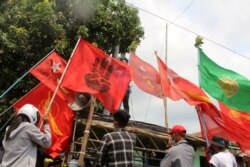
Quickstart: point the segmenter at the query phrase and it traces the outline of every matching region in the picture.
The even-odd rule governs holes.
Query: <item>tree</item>
[[[37,62],[57,45],[61,43],[64,39],[61,34],[65,34],[65,31],[60,23],[57,23],[57,16],[54,11],[53,6],[51,3],[45,1],[27,0],[7,0],[3,2],[2,1],[0,6],[1,10],[0,19],[0,65],[1,69],[0,88],[0,92],[2,92],[6,89],[23,74],[31,68]],[[38,82],[30,77],[27,77],[24,81],[20,82],[16,87],[2,99],[0,107],[1,111],[8,107],[17,99],[32,88]]]
[[[0,4],[0,67],[1,71],[0,82],[0,93],[2,93],[13,83],[53,49],[55,48],[64,58],[68,59],[75,45],[79,35],[92,42],[96,42],[98,46],[109,54],[113,52],[115,46],[119,45],[121,55],[129,51],[129,47],[132,42],[139,44],[144,34],[138,15],[138,10],[125,4],[124,0],[37,0],[2,0]],[[39,82],[29,75],[20,82],[7,94],[0,100],[0,113],[10,106],[15,101],[26,93]],[[0,123],[1,128],[2,122]]]
[[[94,33],[90,33],[90,40],[96,39],[99,41],[95,41],[103,48],[105,48],[108,53],[112,53],[114,56],[115,48],[119,46],[119,52],[122,54],[129,52],[129,47],[133,41],[137,41],[139,44],[144,34],[142,27],[140,25],[140,20],[138,16],[138,10],[130,6],[126,5],[124,0],[112,0],[106,5],[100,5],[93,20],[90,24],[90,28]]]

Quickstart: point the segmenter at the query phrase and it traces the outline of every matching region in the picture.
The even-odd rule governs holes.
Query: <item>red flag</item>
[[[62,99],[58,96],[56,96],[53,102],[48,117],[49,115],[49,123],[51,128],[52,134],[52,144],[50,148],[46,149],[46,150],[50,156],[54,158],[58,156],[60,153],[68,150],[72,133],[73,121],[74,114],[70,109],[66,101]],[[17,110],[25,104],[28,103],[32,104],[38,108],[41,113],[39,114],[44,115],[53,94],[53,92],[47,87],[43,84],[42,83],[29,92],[23,97],[16,102],[13,106]]]
[[[172,83],[171,82],[173,77],[178,76],[175,72],[168,68],[167,67],[165,63],[157,56],[157,60],[159,71],[160,76],[161,80],[161,83],[163,95],[168,97],[175,101],[178,100],[182,99],[182,97],[180,95],[173,86],[175,85]]]
[[[31,74],[39,80],[40,80],[40,82],[44,84],[52,90],[55,90],[64,70],[66,66],[66,62],[57,52],[53,51],[48,57],[44,59],[41,63],[31,70],[30,71]],[[65,94],[69,92],[65,89],[59,89],[57,93],[61,98],[65,98],[66,97]]]
[[[237,110],[231,108],[227,106],[221,102],[219,102],[220,107],[223,114],[225,116],[236,122],[244,127],[250,127],[250,113],[244,112]]]
[[[250,149],[250,134],[249,123],[248,125],[246,124],[242,125],[242,121],[238,122],[237,119],[231,117],[231,112],[229,108],[222,104],[220,104],[221,108],[221,117],[213,117],[209,115],[210,111],[209,110],[207,111],[203,109],[202,110],[201,114],[199,114],[200,123],[204,125],[206,127],[201,126],[202,132],[203,135],[207,134],[207,137],[211,140],[214,135],[218,135],[223,137],[233,142],[235,142],[239,145],[242,150],[245,150]]]
[[[134,54],[136,53],[131,53],[129,65],[130,66],[131,76],[132,79],[139,88],[145,92],[146,92],[160,98],[162,98],[162,94],[160,78],[158,73],[156,69],[154,67],[140,59],[139,57]]]
[[[66,72],[62,85],[63,86],[74,91],[80,92],[84,92],[89,93],[93,95],[111,112],[116,111],[119,107],[128,87],[130,80],[130,73],[127,64],[122,62],[107,55],[103,51],[84,40],[80,39],[78,44],[73,55],[69,66]]]
[[[181,77],[171,69],[167,67],[167,66],[157,55],[157,59],[159,67],[163,89],[164,91],[163,90],[164,95],[170,98],[175,101],[180,99],[184,99],[189,105],[197,105],[207,109],[208,110],[210,110],[210,114],[214,116],[218,116],[220,115],[218,110],[217,109],[213,104],[210,99],[201,88],[200,88],[191,82]]]
[[[232,140],[237,142],[240,146],[242,150],[245,150],[250,149],[250,128],[249,130],[250,124],[250,115],[249,113],[236,110],[232,109],[220,102],[219,104],[221,109],[221,114],[224,121],[227,127],[228,125],[229,129],[232,129],[237,130],[233,133],[238,133],[236,134],[231,134],[231,136]],[[230,133],[232,133],[231,131]],[[247,142],[246,140],[247,138]],[[233,125],[233,128],[232,127]]]

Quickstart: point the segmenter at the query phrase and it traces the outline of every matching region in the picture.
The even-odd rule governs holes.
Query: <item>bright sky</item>
[[[165,48],[167,40],[167,65],[181,76],[198,85],[197,51],[194,45],[197,34],[205,38],[203,48],[204,52],[214,61],[221,66],[239,73],[250,79],[250,32],[250,12],[249,8],[250,4],[250,0],[229,0],[225,1],[211,0],[184,0],[125,0],[129,3],[141,8],[139,15],[141,19],[141,23],[145,32],[145,37],[138,48],[136,54],[145,61],[151,64],[157,69],[154,51],[157,50],[163,60],[165,60]],[[132,91],[130,101],[132,119],[164,126],[164,113],[163,100],[141,91],[132,82]],[[185,101],[174,102],[168,99],[168,121],[170,129],[175,124],[181,124],[185,126],[188,133],[191,133],[200,131],[200,126],[196,112],[193,106],[189,106]],[[162,18],[158,18],[142,10],[145,10]],[[166,41],[166,25],[168,22],[167,39]],[[187,8],[191,3],[191,7]],[[235,53],[229,50],[235,51]]]

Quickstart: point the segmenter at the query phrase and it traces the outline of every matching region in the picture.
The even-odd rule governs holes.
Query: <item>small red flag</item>
[[[79,92],[84,92],[89,93],[93,95],[111,112],[116,111],[119,107],[125,94],[129,84],[130,80],[130,73],[127,64],[122,62],[107,55],[103,51],[84,40],[80,39],[78,44],[76,47],[67,70],[64,78],[62,82],[62,86],[71,90]]]
[[[49,123],[51,128],[52,134],[52,144],[50,148],[46,149],[47,153],[52,157],[54,158],[56,157],[62,152],[68,151],[70,143],[72,133],[73,123],[74,114],[70,109],[66,101],[62,99],[58,96],[56,96],[52,104],[49,114],[48,113],[49,119]],[[40,83],[39,85],[29,92],[15,103],[13,106],[17,110],[25,104],[28,103],[32,104],[38,108],[41,115],[44,115],[53,94],[53,91],[44,85],[45,84]]]
[[[40,82],[44,84],[52,90],[54,91],[56,89],[58,82],[59,81],[66,66],[66,61],[56,52],[54,51],[38,65],[34,68],[29,71],[33,76],[37,78]],[[67,91],[66,89],[59,89],[57,93],[61,98],[65,98],[65,93],[66,95]]]
[[[145,62],[138,57],[135,53],[131,53],[129,64],[130,68],[131,76],[132,80],[134,81],[138,88],[139,88],[143,91],[160,98],[163,98],[162,93],[160,78],[159,74],[155,68],[151,65]]]
[[[240,147],[243,151],[249,149],[250,149],[250,131],[248,127],[250,125],[247,120],[242,125],[242,120],[238,122],[238,119],[231,115],[232,114],[232,110],[226,106],[224,104],[220,103],[221,111],[221,117],[214,117],[210,115],[209,116],[210,110],[204,110],[203,108],[201,114],[199,114],[200,123],[202,128],[201,127],[204,136],[205,138],[205,133],[210,140],[211,140],[214,135],[222,136],[232,142],[236,142]],[[249,119],[249,117],[245,119]]]
[[[175,101],[178,100],[182,99],[182,98],[173,86],[176,84],[172,83],[174,77],[179,76],[176,73],[169,68],[167,66],[157,55],[157,60],[159,71],[160,76],[161,80],[161,84],[163,93],[163,95],[168,97]]]
[[[233,132],[229,132],[231,133],[231,138],[232,140],[237,142],[242,150],[245,150],[250,149],[250,128],[249,130],[250,122],[250,115],[249,113],[237,110],[235,110],[227,106],[221,102],[219,103],[221,110],[221,114],[226,126],[231,130],[235,130],[233,134]]]
[[[175,101],[180,99],[184,99],[189,105],[197,105],[210,110],[210,115],[216,116],[220,115],[218,110],[213,104],[210,99],[201,88],[200,88],[191,82],[181,77],[171,69],[167,67],[167,66],[157,55],[157,59],[159,67],[160,72],[164,95]]]
[[[63,73],[66,66],[66,61],[56,52],[54,51],[38,65],[34,68],[29,71],[33,76],[37,78],[40,82],[44,84],[53,91],[55,90]],[[60,89],[58,89],[57,94],[58,95],[62,98],[67,100],[69,104],[74,102],[74,92],[60,86]]]

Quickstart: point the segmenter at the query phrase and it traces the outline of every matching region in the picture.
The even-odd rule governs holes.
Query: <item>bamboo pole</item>
[[[163,96],[164,111],[165,122],[165,126],[168,133],[169,126],[168,128],[168,121],[167,106],[167,97],[165,96]],[[161,91],[163,95],[163,90],[162,79],[160,79],[161,83]],[[159,56],[158,55],[157,51],[156,50],[155,53],[156,57],[161,57]],[[158,63],[158,69],[160,72],[160,68]]]
[[[60,76],[60,80],[59,80],[52,96],[48,105],[48,106],[45,111],[44,116],[44,117],[47,116],[50,111],[52,104],[55,98],[60,87],[66,73],[73,57],[75,53],[76,48],[77,48],[79,43],[81,39],[80,36],[79,38],[72,53],[64,70],[61,77]],[[43,119],[40,126],[40,128],[41,128],[43,124]]]
[[[76,129],[78,118],[78,117],[75,113],[74,122],[74,127],[73,131],[71,144],[70,147],[70,153],[67,160],[67,163],[69,163],[72,158],[73,150],[74,152],[74,147],[75,135]]]
[[[82,139],[81,143],[82,143],[81,147],[80,154],[78,161],[78,163],[79,167],[83,167],[84,165],[84,159],[86,151],[87,145],[89,134],[90,129],[92,121],[93,113],[94,113],[94,109],[96,101],[96,98],[93,96],[91,96],[91,102],[90,109],[84,132],[84,137]]]
[[[143,128],[138,128],[133,126],[129,126],[129,124],[126,128],[127,131],[133,133],[144,135],[149,137],[158,138],[164,140],[168,140],[170,137],[171,136],[167,134],[162,132],[158,132],[156,131]],[[113,124],[110,122],[106,122],[98,120],[93,120],[91,124],[91,126],[101,128],[112,130],[114,129]],[[84,120],[82,120],[83,125],[88,123]]]
[[[168,117],[167,102],[167,97],[164,96],[163,100],[165,115],[165,127],[167,128],[167,132],[169,132],[169,128]],[[167,65],[167,55],[168,47],[167,49],[168,35],[168,24],[166,24],[166,38],[165,53],[165,62]]]

